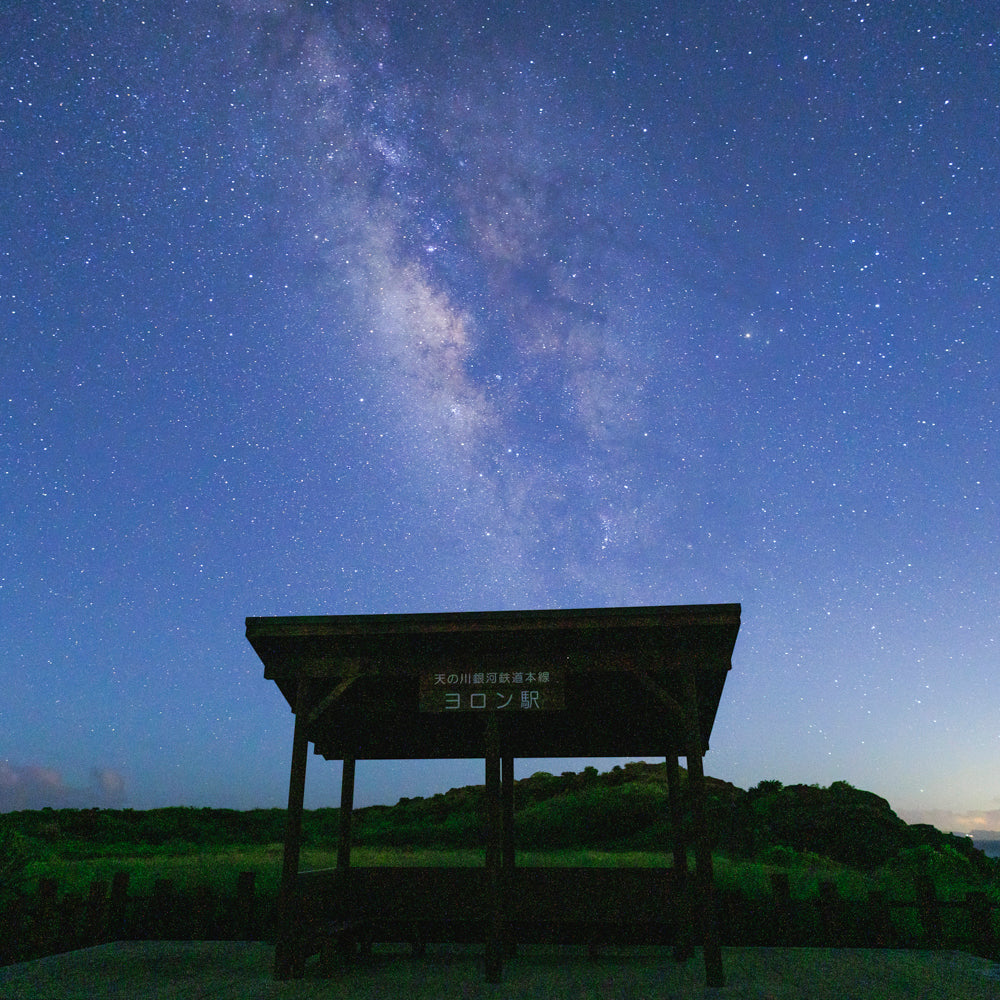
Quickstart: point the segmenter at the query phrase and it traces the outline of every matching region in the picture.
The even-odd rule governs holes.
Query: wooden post
[[[485,787],[487,826],[486,862],[487,902],[486,980],[491,983],[501,983],[503,958],[502,950],[503,906],[502,877],[502,840],[501,763],[498,719],[494,711],[487,714],[485,769]]]
[[[94,945],[105,941],[108,906],[105,882],[98,880],[93,880],[90,885],[86,906],[85,927],[83,931],[83,945]]]
[[[9,899],[4,913],[0,919],[0,965],[10,964],[27,960],[34,957],[30,951],[30,940],[27,933],[29,921],[28,909],[29,905],[28,896],[18,894]]]
[[[345,757],[343,761],[339,823],[339,838],[337,854],[337,868],[343,870],[349,868],[352,842],[352,821],[356,762],[354,757]]]
[[[112,876],[110,895],[108,903],[108,913],[106,927],[107,940],[116,940],[124,935],[128,900],[128,890],[130,878],[128,871],[119,870]]]
[[[515,868],[514,816],[514,759],[509,756],[502,756],[501,761],[501,782],[503,825],[502,838],[503,866],[508,875]]]
[[[966,904],[968,915],[969,931],[974,953],[980,956],[995,959],[997,954],[996,937],[993,933],[990,902],[985,891],[967,891],[966,896]]]
[[[686,758],[695,838],[696,866],[695,872],[701,907],[701,923],[707,987],[723,987],[725,983],[721,955],[717,914],[715,910],[713,865],[705,805],[705,786],[701,752],[700,748],[691,750]]]
[[[915,878],[915,888],[919,915],[923,927],[927,947],[933,950],[941,949],[943,940],[943,926],[940,905],[933,882],[929,875],[925,873],[919,873]]]
[[[818,885],[820,918],[824,936],[822,943],[824,947],[834,948],[845,947],[843,940],[841,914],[842,903],[835,883],[829,880],[821,880]]]
[[[147,909],[147,931],[153,939],[164,940],[171,940],[174,936],[174,926],[176,919],[177,898],[172,879],[168,878],[156,878]]]
[[[686,962],[693,950],[692,917],[693,912],[689,897],[689,889],[687,845],[683,824],[683,807],[680,785],[680,771],[676,755],[670,753],[665,760],[668,791],[668,800],[671,829],[672,871],[674,899],[672,903],[677,914],[677,935],[673,953],[675,961]]]
[[[66,892],[61,900],[58,912],[56,947],[59,951],[72,951],[81,945],[80,934],[84,904],[82,894],[77,892]]]
[[[687,727],[686,737],[688,784],[695,841],[695,873],[700,899],[700,914],[707,987],[723,987],[725,983],[722,965],[719,929],[714,896],[714,879],[710,837],[707,824],[705,783],[702,759],[705,748],[703,744],[698,711],[697,687],[695,675],[692,670],[683,677],[684,705]]]
[[[236,891],[234,919],[232,929],[237,940],[256,940],[259,933],[256,918],[256,873],[252,871],[241,871],[238,876]]]
[[[298,684],[289,789],[282,873],[278,904],[279,922],[274,974],[276,979],[283,980],[301,976],[304,971],[300,957],[298,917],[295,897],[301,847],[301,831],[308,748],[306,725],[308,710],[308,678],[300,678]]]
[[[893,948],[894,936],[892,921],[886,892],[882,890],[873,890],[868,893],[867,905],[874,937],[871,944],[878,948]]]
[[[514,758],[506,755],[501,757],[501,786],[503,822],[502,845],[502,863],[503,873],[502,892],[504,900],[510,899],[514,878],[514,872],[516,860],[514,832]],[[516,955],[516,942],[507,936],[507,928],[504,927],[505,943],[504,954],[508,959]]]
[[[58,914],[57,909],[57,881],[50,877],[39,878],[36,901],[36,921],[34,929],[32,945],[33,957],[52,953],[56,939]]]
[[[219,906],[219,898],[215,889],[210,885],[201,882],[195,889],[193,896],[193,904],[188,915],[191,920],[190,932],[193,940],[216,940],[219,936],[217,929],[217,913]]]
[[[772,892],[775,918],[773,922],[776,926],[776,940],[772,941],[768,939],[767,943],[785,945],[798,943],[792,932],[792,905],[789,876],[786,872],[772,872],[769,877]]]

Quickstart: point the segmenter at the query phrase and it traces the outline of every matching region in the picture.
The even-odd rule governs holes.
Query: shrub
[[[890,862],[890,867],[908,875],[922,874],[929,876],[936,884],[956,880],[962,881],[972,878],[974,874],[973,866],[971,860],[949,845],[945,845],[935,848],[927,844],[914,847],[901,849]]]
[[[764,864],[787,868],[797,865],[801,859],[801,854],[792,848],[782,845],[772,845],[760,851],[759,860]]]

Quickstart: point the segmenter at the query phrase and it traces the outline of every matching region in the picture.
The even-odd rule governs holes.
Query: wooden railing
[[[86,895],[75,892],[60,893],[55,879],[41,878],[34,893],[17,897],[0,912],[0,965],[117,940],[259,940],[269,929],[273,901],[262,899],[256,891],[256,874],[250,871],[240,873],[230,893],[221,893],[210,885],[200,885],[192,891],[178,892],[171,879],[157,879],[148,894],[129,893],[129,872],[118,872],[109,884],[105,881],[92,881]]]
[[[816,897],[793,900],[787,873],[771,874],[771,899],[749,901],[742,893],[719,892],[717,900],[725,944],[853,947],[950,948],[966,950],[985,957],[1000,958],[1000,935],[997,928],[1000,903],[992,902],[984,891],[968,891],[962,899],[940,899],[930,878],[920,875],[915,878],[913,900],[890,900],[883,891],[870,891],[864,899],[844,900],[833,882],[820,880]]]
[[[20,898],[0,912],[0,965],[115,940],[275,940],[275,899],[257,892],[254,872],[242,872],[228,892],[207,885],[180,892],[169,879],[157,879],[149,892],[131,893],[128,873],[122,871],[110,882],[93,882],[86,893],[60,892],[54,879],[41,879],[35,892]],[[999,905],[981,891],[970,891],[960,900],[942,900],[927,877],[915,879],[913,899],[899,902],[874,891],[861,900],[843,900],[833,882],[819,882],[818,894],[808,899],[792,898],[787,874],[773,874],[768,895],[752,898],[739,891],[717,889],[715,899],[722,943],[729,946],[802,946],[959,949],[994,959],[1000,958]],[[668,869],[517,868],[507,890],[509,923],[514,940],[669,943],[677,932],[681,902]],[[299,891],[308,919],[329,915],[331,925],[351,923],[361,940],[392,941],[474,940],[484,917],[482,902],[485,869],[355,868],[345,874],[335,871],[300,874]]]

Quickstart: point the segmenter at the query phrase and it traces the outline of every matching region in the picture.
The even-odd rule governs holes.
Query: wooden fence
[[[250,871],[240,873],[231,893],[223,894],[207,884],[188,892],[178,892],[170,879],[157,879],[148,894],[129,894],[129,872],[118,872],[110,882],[92,881],[87,895],[73,892],[60,893],[55,879],[41,878],[34,894],[19,896],[0,915],[0,965],[117,940],[260,940],[272,934],[273,903],[256,892],[256,874]]]
[[[56,880],[41,878],[36,893],[18,898],[0,914],[0,965],[117,940],[275,940],[275,900],[256,891],[255,872],[242,872],[228,894],[206,885],[180,893],[169,879],[158,879],[148,894],[130,894],[128,872],[117,873],[111,883],[93,882],[87,894],[59,892]],[[912,901],[892,901],[881,892],[870,892],[865,900],[844,900],[832,882],[820,882],[816,898],[793,899],[787,874],[771,875],[771,894],[763,898],[751,898],[737,890],[717,890],[716,901],[722,944],[736,946],[804,946],[957,949],[1000,960],[1000,934],[998,930],[1000,903],[991,902],[985,892],[968,892],[962,900],[940,900],[929,878],[917,878]]]
[[[792,898],[787,873],[772,873],[770,900],[750,900],[740,892],[718,892],[717,905],[724,944],[763,945],[945,949],[957,949],[994,959],[1000,958],[1000,935],[997,928],[1000,903],[991,902],[985,891],[968,891],[963,899],[941,900],[930,878],[918,875],[914,880],[914,899],[905,901],[889,900],[883,891],[871,891],[863,900],[844,900],[831,880],[818,882],[818,896],[805,900]]]

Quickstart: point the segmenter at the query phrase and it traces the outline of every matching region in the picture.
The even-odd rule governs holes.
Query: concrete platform
[[[961,953],[846,949],[723,948],[727,987],[706,989],[699,955],[680,967],[671,961],[667,948],[612,949],[593,959],[581,948],[526,948],[505,963],[503,984],[484,983],[481,948],[429,947],[424,957],[412,958],[407,950],[380,948],[352,965],[338,968],[333,978],[323,979],[310,967],[304,980],[285,982],[272,981],[273,946],[251,942],[121,942],[0,968],[0,999],[7,1000],[307,1000],[370,1000],[401,997],[410,1000],[463,1000],[514,998],[518,1000],[681,1000],[723,997],[777,1000],[1000,1000],[1000,964]]]

